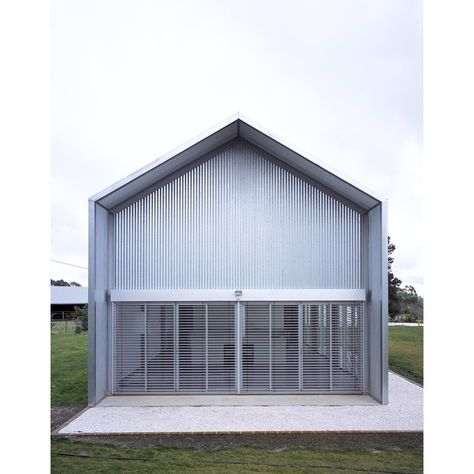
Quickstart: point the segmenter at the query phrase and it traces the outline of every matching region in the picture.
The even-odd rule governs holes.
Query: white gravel
[[[395,374],[389,372],[389,404],[369,406],[212,406],[125,407],[97,406],[89,409],[62,429],[60,434],[144,433],[243,432],[302,431],[423,431],[423,389]]]

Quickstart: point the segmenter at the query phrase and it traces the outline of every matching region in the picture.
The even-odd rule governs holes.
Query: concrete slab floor
[[[146,407],[187,406],[191,407],[200,406],[336,406],[355,405],[360,406],[375,405],[379,404],[374,399],[366,395],[305,395],[301,394],[291,395],[246,395],[182,395],[170,396],[166,395],[152,396],[145,396],[141,395],[133,396],[110,396],[101,401],[97,406],[106,407]]]
[[[90,408],[60,430],[59,434],[166,433],[219,433],[242,432],[286,432],[343,431],[423,431],[423,388],[393,373],[389,373],[389,405],[332,406],[314,405],[282,405],[262,406],[248,405],[192,406],[114,406],[102,405]]]

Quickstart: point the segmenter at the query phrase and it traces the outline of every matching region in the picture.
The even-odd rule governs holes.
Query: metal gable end
[[[353,203],[364,211],[370,210],[385,199],[377,197],[373,193],[365,191],[351,179],[341,176],[341,173],[331,170],[329,166],[309,157],[307,153],[297,152],[294,146],[290,146],[281,139],[239,114],[235,114],[217,125],[159,158],[90,198],[90,201],[94,201],[106,209],[111,210],[157,183],[189,165],[196,160],[231,141],[238,138],[245,140],[320,184],[325,188]]]

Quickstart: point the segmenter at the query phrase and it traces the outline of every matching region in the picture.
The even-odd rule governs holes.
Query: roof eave
[[[236,130],[230,130],[231,136],[226,140],[230,140],[238,136],[238,125],[239,113],[234,113],[226,119],[196,136],[187,141],[141,168],[99,192],[89,198],[90,201],[99,201],[105,197],[144,175],[158,166],[204,141],[211,140],[212,137],[218,135],[224,135],[227,127],[234,125]]]
[[[272,140],[282,147],[288,152],[297,155],[303,160],[307,161],[311,165],[315,165],[323,171],[328,173],[336,179],[341,181],[349,186],[371,198],[379,203],[386,201],[387,198],[370,189],[365,185],[356,181],[331,165],[316,157],[306,151],[282,138],[241,114],[239,114],[239,119],[243,124],[240,128],[240,136],[250,141],[247,131],[247,127],[251,127],[257,133]],[[261,148],[263,148],[261,143],[255,143]]]

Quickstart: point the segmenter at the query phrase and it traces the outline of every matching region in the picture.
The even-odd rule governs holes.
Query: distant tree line
[[[51,279],[50,282],[50,286],[54,286],[73,287],[82,287],[82,285],[76,282],[72,281],[73,282],[68,282],[62,279],[58,280],[55,280]]]
[[[423,298],[418,294],[413,286],[407,285],[401,287],[402,281],[393,274],[392,267],[394,259],[392,255],[396,248],[388,236],[388,287],[389,309],[389,316],[390,320],[395,321],[416,322],[423,321]]]

